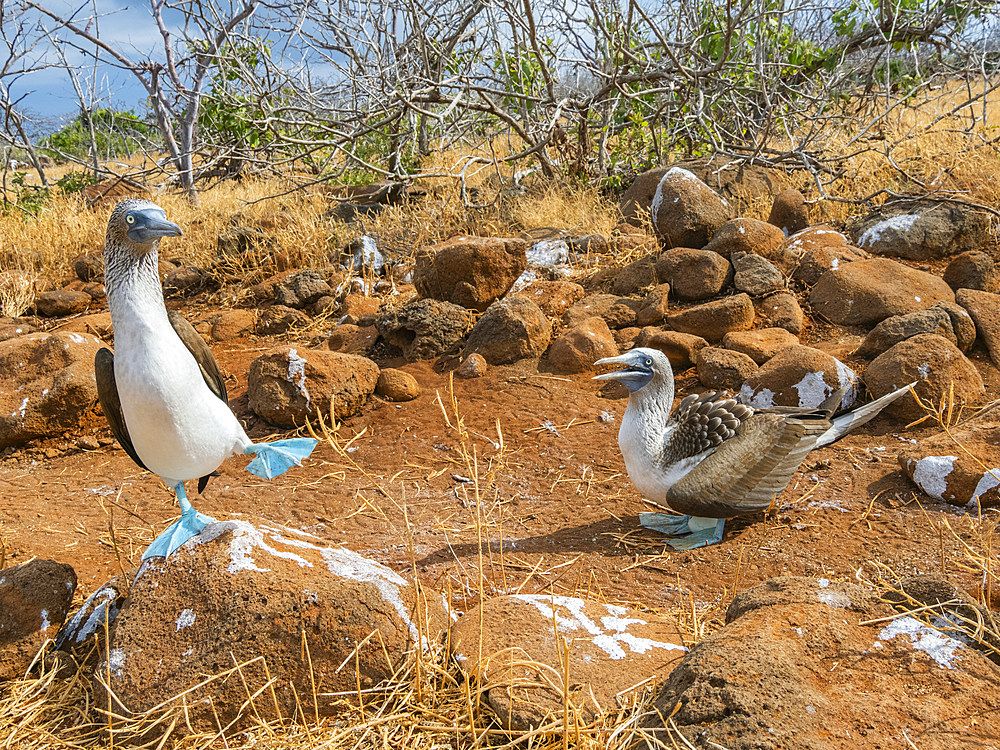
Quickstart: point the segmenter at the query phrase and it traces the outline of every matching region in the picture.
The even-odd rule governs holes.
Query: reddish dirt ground
[[[615,440],[626,400],[602,395],[600,385],[584,376],[562,377],[539,371],[534,361],[492,368],[483,379],[454,381],[454,398],[467,436],[463,453],[445,363],[387,361],[414,374],[424,392],[416,401],[396,405],[374,397],[362,413],[342,423],[336,439],[345,451],[323,442],[306,464],[267,484],[243,471],[244,460],[231,459],[194,505],[217,519],[238,516],[273,520],[343,545],[404,571],[414,566],[423,582],[453,594],[459,607],[476,597],[481,564],[486,594],[507,591],[573,593],[695,616],[691,621],[718,619],[735,593],[776,575],[815,575],[840,581],[941,571],[974,593],[982,572],[975,562],[999,517],[991,510],[980,523],[960,509],[922,496],[901,472],[896,457],[901,445],[935,431],[926,425],[912,429],[883,416],[837,444],[811,454],[768,516],[728,522],[724,543],[695,551],[673,552],[658,535],[640,528],[637,513],[649,509],[629,482]],[[84,596],[121,570],[133,569],[143,549],[177,512],[172,495],[154,475],[138,469],[116,443],[87,451],[78,447],[83,437],[106,440],[111,434],[99,412],[75,434],[34,444],[0,459],[0,533],[8,566],[39,556],[73,564]],[[251,360],[279,341],[250,338],[213,345],[237,412],[256,440],[273,432],[247,409],[246,376]],[[1000,392],[1000,376],[980,350],[972,354],[987,381],[987,401]],[[678,394],[701,390],[691,370],[678,376]],[[466,454],[478,460],[478,506],[473,467]]]

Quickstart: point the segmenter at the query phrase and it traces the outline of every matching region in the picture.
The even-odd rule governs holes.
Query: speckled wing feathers
[[[718,446],[735,434],[740,424],[754,413],[751,408],[716,392],[708,392],[700,395],[692,394],[683,399],[670,420],[676,426],[671,430],[664,447],[664,463],[668,465]]]
[[[670,488],[665,499],[671,508],[680,512],[698,516],[724,518],[760,511],[767,508],[775,495],[783,490],[819,438],[831,426],[827,412],[817,410],[793,416],[773,413],[755,414],[740,423],[736,439],[723,441],[719,447]]]

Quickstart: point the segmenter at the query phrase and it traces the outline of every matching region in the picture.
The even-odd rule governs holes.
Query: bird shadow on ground
[[[643,531],[639,523],[638,514],[619,518],[612,517],[588,524],[557,529],[549,533],[519,538],[505,537],[503,541],[504,553],[543,554],[564,554],[572,552],[585,552],[598,554],[608,557],[624,557],[633,554],[616,539],[632,531]],[[438,564],[479,554],[480,548],[479,543],[460,543],[441,548],[416,561],[417,566]],[[482,543],[482,550],[485,554],[491,549],[495,552],[499,550],[499,539],[494,538]]]

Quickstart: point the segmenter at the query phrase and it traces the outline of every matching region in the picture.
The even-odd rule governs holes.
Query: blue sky
[[[84,5],[66,0],[43,0],[44,6],[67,17],[79,9],[76,15],[84,26],[96,5],[100,38],[137,60],[153,55],[157,59],[162,57],[162,39],[152,19],[148,3],[141,0],[125,3],[120,0],[92,0]],[[26,75],[18,84],[17,93],[28,93],[22,104],[28,114],[37,118],[42,129],[51,129],[58,118],[73,119],[79,107],[77,97],[65,71],[56,67]],[[81,85],[96,95],[99,105],[141,111],[144,107],[145,91],[132,74],[109,65],[99,65],[96,70],[83,53],[67,48],[67,58],[76,68]],[[48,62],[58,63],[58,58],[49,44],[39,46]],[[61,38],[76,41],[75,34],[64,30],[56,35]],[[36,13],[50,30],[56,24]]]

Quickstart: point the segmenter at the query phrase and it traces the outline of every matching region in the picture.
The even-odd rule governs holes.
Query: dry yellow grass
[[[542,182],[537,175],[527,177],[521,190],[512,189],[515,167],[484,162],[503,158],[519,150],[519,144],[496,139],[464,149],[450,148],[427,157],[421,167],[430,176],[417,181],[427,192],[427,198],[391,208],[352,227],[324,216],[336,201],[322,185],[292,192],[291,183],[274,179],[224,182],[203,193],[197,207],[173,191],[152,196],[185,231],[185,236],[168,244],[165,255],[207,267],[216,253],[217,236],[237,224],[259,227],[276,239],[284,266],[330,266],[345,243],[362,232],[376,234],[388,248],[415,248],[459,235],[515,235],[537,230],[572,233],[611,233],[620,218],[615,201],[594,188]],[[833,135],[823,144],[826,154],[844,158],[838,177],[821,186],[805,171],[789,172],[787,179],[811,200],[814,221],[840,223],[865,209],[854,201],[870,198],[877,204],[886,198],[885,190],[901,193],[936,192],[997,208],[1000,204],[1000,128],[982,125],[1000,119],[1000,95],[996,92],[962,109],[958,106],[970,96],[970,89],[956,85],[937,88],[908,107],[894,109],[869,127],[858,127]],[[16,211],[0,214],[0,271],[16,271],[0,278],[0,315],[13,315],[30,305],[26,281],[60,282],[71,276],[73,259],[81,253],[101,250],[108,209],[87,209],[76,196],[56,196],[32,218]],[[770,205],[766,195],[745,201],[738,209],[744,215],[766,218]],[[248,285],[279,269],[266,266],[245,269]],[[62,167],[49,171],[54,180],[72,168]],[[464,202],[459,189],[463,179],[467,192]]]

